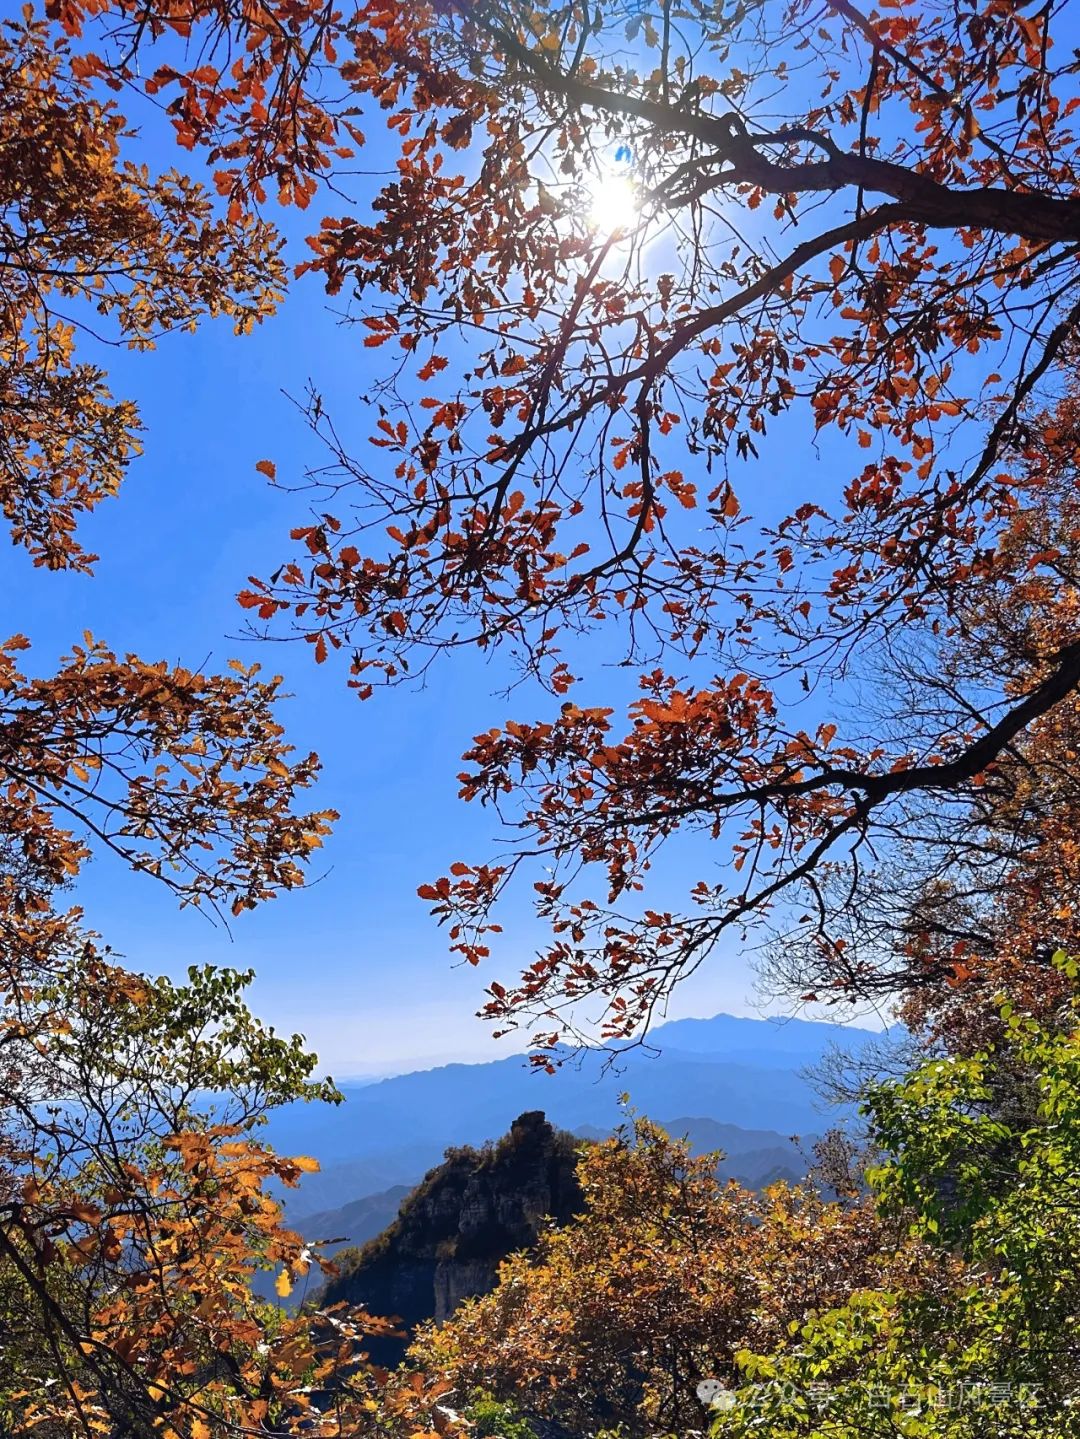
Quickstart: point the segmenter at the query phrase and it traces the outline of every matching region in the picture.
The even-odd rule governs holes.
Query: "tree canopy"
[[[298,1036],[283,1040],[251,1017],[242,996],[251,976],[193,967],[185,985],[147,978],[117,960],[66,892],[95,854],[107,853],[168,887],[180,902],[233,916],[300,884],[335,815],[302,806],[320,771],[316,755],[295,756],[277,717],[282,680],[238,661],[218,675],[114,650],[86,633],[50,676],[29,673],[29,640],[15,633],[0,646],[0,1425],[18,1435],[198,1439],[265,1426],[283,1434],[312,1425],[311,1385],[348,1362],[366,1395],[362,1323],[350,1317],[319,1330],[255,1299],[250,1285],[257,1268],[278,1270],[281,1294],[314,1260],[264,1187],[293,1184],[315,1161],[275,1156],[254,1133],[270,1109],[290,1099],[334,1099],[333,1084],[311,1081],[316,1062]],[[108,344],[146,349],[162,334],[225,313],[241,331],[273,309],[283,277],[276,236],[250,207],[227,205],[186,173],[153,174],[133,153],[133,135],[113,96],[123,82],[64,36],[80,28],[74,10],[45,20],[28,9],[0,27],[0,501],[13,538],[44,569],[93,571],[77,527],[90,509],[115,493],[140,441],[136,406],[112,395],[98,359]]]
[[[883,1149],[883,1162],[870,1173],[882,1215],[901,1219],[919,1242],[935,1246],[945,1264],[958,1262],[949,1282],[908,1293],[883,1288],[861,1291],[833,1312],[822,1312],[793,1332],[787,1353],[739,1355],[743,1381],[714,1427],[717,1438],[762,1432],[783,1436],[820,1434],[823,1428],[842,1439],[872,1431],[947,1439],[1036,1435],[1067,1439],[1080,1431],[1075,1408],[1077,1219],[1077,1065],[1080,1048],[1075,996],[1053,1030],[1004,1001],[1002,1033],[978,1054],[928,1060],[895,1083],[877,1086],[866,1096],[872,1131]],[[1001,1094],[1013,1091],[1018,1069],[1030,1087],[1031,1105],[1001,1104]],[[1077,966],[1058,953],[1055,960],[1067,981],[1075,981]]]
[[[319,661],[341,649],[357,692],[416,675],[445,651],[504,646],[555,695],[548,712],[480,734],[465,757],[462,796],[497,806],[510,827],[511,856],[457,863],[422,891],[469,962],[488,956],[495,902],[517,874],[528,876],[553,938],[513,987],[492,987],[486,1012],[504,1025],[539,1016],[544,1034],[586,1013],[612,1038],[630,1034],[723,937],[763,918],[788,932],[786,988],[832,1000],[954,982],[979,959],[978,924],[951,936],[947,906],[925,905],[946,868],[996,894],[1024,857],[993,838],[996,785],[1060,722],[1080,679],[1080,652],[1068,625],[1042,624],[1040,586],[1067,617],[1076,581],[1070,563],[1076,442],[1061,409],[1077,324],[1076,61],[1064,5],[907,0],[867,12],[850,3],[606,4],[365,7],[341,19],[334,47],[358,105],[385,110],[394,172],[359,213],[324,217],[304,266],[351,299],[374,370],[370,443],[354,443],[314,394],[308,417],[328,448],[294,558],[241,594],[256,626],[307,638]],[[704,861],[680,908],[648,904],[647,870],[676,834],[723,842],[719,880]],[[637,672],[637,692],[614,706],[594,682],[591,635]],[[876,933],[848,933],[850,915],[903,884],[896,917]],[[1036,800],[1013,828],[1041,825]],[[812,483],[801,456],[820,446]]]
[[[1052,955],[1076,933],[1077,517],[1078,53],[1064,0],[884,0],[873,10],[842,0],[627,0],[331,5],[309,0],[59,0],[0,25],[0,502],[14,542],[41,568],[92,572],[80,522],[119,488],[141,441],[137,406],[113,394],[101,356],[225,315],[241,333],[273,313],[291,271],[346,299],[362,333],[370,418],[336,417],[312,391],[306,416],[322,447],[290,555],[239,595],[255,633],[298,637],[321,663],[339,654],[356,695],[418,677],[466,646],[510,655],[544,711],[476,736],[465,756],[461,796],[495,807],[512,840],[494,861],[457,859],[421,890],[470,964],[488,960],[507,887],[528,883],[551,938],[515,984],[490,983],[485,1013],[503,1027],[537,1019],[542,1048],[568,1030],[627,1040],[727,936],[773,936],[772,980],[808,1002],[898,996],[949,1052],[869,1102],[885,1161],[874,1220],[785,1194],[763,1201],[726,1191],[659,1136],[594,1160],[591,1215],[441,1337],[435,1367],[494,1383],[493,1356],[535,1388],[562,1362],[527,1310],[533,1291],[582,1365],[611,1375],[611,1337],[660,1316],[620,1399],[625,1415],[686,1416],[680,1382],[704,1371],[696,1315],[731,1374],[784,1379],[770,1422],[778,1433],[815,1433],[817,1379],[849,1381],[843,1423],[858,1433],[869,1383],[966,1381],[1006,1339],[1010,1382],[1033,1369],[1053,1388],[1071,1376],[1075,1344],[1074,974]],[[16,1361],[0,1386],[11,1420],[50,1436],[450,1432],[445,1374],[382,1377],[363,1362],[366,1315],[289,1318],[250,1295],[254,1269],[281,1266],[281,1297],[312,1259],[262,1189],[305,1168],[260,1146],[253,1129],[276,1102],[322,1094],[301,1041],[275,1038],[247,1013],[241,976],[197,971],[175,986],[120,966],[63,893],[95,851],[108,850],[188,902],[235,914],[300,884],[335,815],[303,807],[319,761],[292,753],[277,717],[282,682],[242,663],[212,675],[80,638],[52,676],[28,674],[23,635],[0,646],[0,1102],[0,1333]],[[887,1220],[913,1231],[894,1251],[916,1286],[865,1287],[857,1264],[830,1270]],[[656,860],[687,838],[701,845],[678,907],[653,897]],[[731,1274],[717,1285],[677,1229],[704,1216],[723,1234]],[[745,1313],[764,1276],[823,1285],[815,1311],[787,1296]],[[273,203],[316,213],[304,257],[287,257]],[[171,127],[184,167],[150,165],[137,131]],[[1027,1015],[1003,1060],[994,1005],[1004,984]],[[742,1393],[718,1427],[744,1433],[759,1425]],[[640,1267],[609,1241],[626,1229],[648,1250]],[[1049,1431],[1014,1406],[1001,1435]],[[365,145],[389,178],[352,176]]]
[[[331,414],[313,392],[307,416],[326,448],[294,556],[240,594],[255,630],[304,638],[320,661],[341,650],[357,694],[416,675],[462,646],[503,647],[554,695],[547,712],[478,735],[465,757],[462,796],[499,807],[512,849],[488,863],[462,858],[422,890],[470,963],[488,957],[500,894],[520,875],[553,935],[515,985],[490,987],[486,1012],[503,1025],[541,1017],[541,1038],[578,1023],[624,1038],[723,940],[763,921],[786,936],[776,976],[786,992],[833,1000],[928,990],[928,1005],[987,963],[997,907],[1032,883],[1032,856],[1073,802],[1067,784],[1040,785],[1080,678],[1071,626],[1076,404],[1066,390],[1076,331],[1076,60],[1064,4],[915,0],[864,10],[846,0],[734,3],[358,6],[175,7],[95,0],[8,28],[8,74],[35,93],[6,111],[19,185],[35,198],[6,221],[24,262],[4,269],[17,336],[8,514],[41,563],[87,563],[72,534],[79,513],[115,488],[138,437],[135,412],[73,355],[79,324],[56,307],[83,300],[132,344],[223,311],[242,329],[274,308],[287,272],[268,200],[321,211],[301,271],[348,297],[370,371],[371,426]],[[153,176],[131,158],[113,94],[143,90],[206,177]],[[721,843],[719,879],[708,844],[682,904],[650,903],[649,866],[677,835]],[[61,120],[85,141],[47,173],[38,140]],[[596,685],[597,654],[620,657],[636,684]],[[349,178],[364,145],[391,169],[386,181]],[[1061,928],[1043,941],[1068,943],[1066,907],[1036,899]],[[802,454],[821,455],[809,486]],[[46,449],[34,432],[50,412]]]

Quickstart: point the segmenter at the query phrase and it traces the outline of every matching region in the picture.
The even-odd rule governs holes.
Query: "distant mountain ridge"
[[[375,1237],[393,1223],[403,1203],[412,1191],[412,1186],[401,1184],[354,1200],[338,1208],[296,1217],[291,1222],[308,1242],[319,1242],[321,1255],[329,1257],[346,1246],[360,1245]]]
[[[747,1130],[706,1117],[681,1117],[659,1122],[672,1137],[687,1139],[695,1156],[718,1151],[723,1155],[716,1172],[723,1179],[734,1179],[747,1188],[760,1189],[778,1182],[797,1183],[805,1178],[811,1162],[811,1151],[816,1135],[804,1133],[797,1142],[791,1137],[765,1130]]]
[[[769,1068],[780,1068],[817,1062],[831,1045],[848,1043],[858,1045],[881,1037],[881,1031],[789,1017],[769,1017],[755,1018],[722,1014],[708,1018],[688,1018],[664,1022],[646,1037],[645,1044],[664,1053],[707,1054],[732,1060],[746,1061]]]
[[[388,1078],[356,1088],[342,1087],[347,1099],[341,1107],[291,1105],[273,1115],[266,1136],[279,1152],[313,1155],[323,1172],[305,1176],[299,1192],[285,1195],[290,1215],[327,1211],[395,1185],[416,1183],[450,1145],[481,1144],[492,1135],[505,1133],[516,1115],[541,1108],[558,1128],[575,1131],[586,1125],[607,1133],[623,1120],[619,1094],[628,1092],[632,1106],[651,1117],[687,1116],[781,1137],[818,1133],[829,1124],[800,1071],[817,1062],[834,1044],[856,1052],[880,1038],[875,1032],[794,1019],[779,1021],[719,1015],[711,1019],[674,1021],[657,1027],[645,1047],[634,1048],[610,1065],[605,1054],[594,1051],[568,1057],[553,1077],[532,1071],[522,1055],[476,1064],[457,1064]]]

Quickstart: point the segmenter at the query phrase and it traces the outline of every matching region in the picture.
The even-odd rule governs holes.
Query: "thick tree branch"
[[[831,788],[862,795],[872,808],[897,795],[919,791],[949,791],[978,776],[990,766],[1019,734],[1080,686],[1080,640],[1059,650],[1052,673],[990,728],[951,760],[938,764],[923,764],[883,774],[827,768],[800,782],[770,782],[721,797],[721,806],[803,795]]]
[[[885,195],[906,205],[911,219],[930,226],[953,229],[979,229],[1039,241],[1080,241],[1080,199],[1005,188],[952,189],[915,170],[888,161],[839,150],[829,137],[800,128],[754,135],[735,112],[720,116],[616,92],[558,70],[504,30],[483,25],[497,46],[520,66],[529,82],[576,105],[644,120],[657,134],[683,134],[713,151],[701,159],[730,163],[717,182],[751,183],[771,193],[835,191],[850,188]],[[827,153],[827,160],[792,164],[772,161],[760,152],[762,147],[789,146],[797,142],[812,143]]]

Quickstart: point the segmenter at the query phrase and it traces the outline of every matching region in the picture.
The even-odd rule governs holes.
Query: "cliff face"
[[[399,1317],[407,1330],[427,1319],[445,1320],[463,1299],[488,1291],[494,1285],[498,1264],[507,1254],[533,1244],[545,1219],[565,1224],[583,1205],[575,1170],[579,1141],[553,1128],[540,1111],[521,1114],[503,1139],[482,1149],[464,1148],[449,1150],[443,1163],[428,1173],[420,1185],[403,1201],[396,1220],[381,1235],[357,1251],[336,1256],[342,1272],[326,1286],[322,1301],[328,1305],[342,1300],[363,1305],[370,1313]],[[372,1358],[384,1364],[397,1362],[404,1349],[403,1341],[371,1341]]]

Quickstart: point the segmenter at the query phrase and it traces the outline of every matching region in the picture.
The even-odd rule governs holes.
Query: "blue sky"
[[[300,281],[280,314],[251,336],[237,340],[226,323],[206,325],[197,335],[168,337],[153,354],[109,356],[115,391],[138,399],[146,428],[144,456],[135,463],[119,499],[105,503],[82,531],[101,558],[94,579],[36,572],[18,550],[10,549],[1,582],[7,629],[31,636],[33,669],[45,674],[85,628],[119,650],[220,668],[233,653],[285,674],[294,697],[282,711],[293,744],[318,750],[326,767],[318,799],[343,815],[325,851],[325,877],[304,893],[287,895],[234,922],[231,935],[191,910],[180,912],[165,890],[104,857],[91,864],[76,893],[90,924],[137,968],[178,974],[191,962],[255,967],[254,1007],[271,1023],[305,1033],[334,1074],[496,1055],[487,1026],[473,1018],[486,978],[451,964],[443,939],[414,890],[461,855],[484,856],[496,832],[489,813],[456,801],[458,760],[471,735],[512,713],[533,713],[530,697],[502,698],[507,668],[466,655],[434,668],[424,689],[396,689],[362,704],[346,690],[340,665],[314,666],[307,645],[254,643],[240,638],[243,616],[233,597],[250,573],[268,573],[289,550],[288,527],[302,518],[303,498],[274,492],[254,470],[256,460],[272,454],[282,477],[317,456],[312,439],[281,389],[300,392],[310,376],[344,414],[364,385],[368,357],[356,332],[337,327],[316,284]],[[679,1000],[678,1013],[748,1012],[746,967],[719,964]],[[528,909],[517,909],[521,959],[530,954]]]
[[[253,468],[258,458],[273,456],[283,477],[318,456],[313,441],[281,389],[299,393],[310,376],[344,414],[363,388],[368,357],[356,331],[337,327],[316,284],[301,280],[278,316],[240,340],[224,322],[207,325],[195,336],[169,336],[153,354],[110,356],[114,389],[138,399],[146,428],[145,447],[118,499],[103,504],[82,532],[101,558],[93,579],[34,571],[18,550],[9,550],[2,581],[7,631],[30,635],[34,670],[45,674],[85,628],[119,650],[220,668],[233,653],[284,674],[294,697],[282,710],[291,741],[301,750],[317,749],[325,765],[318,800],[343,815],[325,851],[325,876],[305,893],[287,895],[234,922],[230,935],[192,910],[180,912],[166,891],[103,856],[90,865],[77,891],[89,923],[138,969],[178,974],[191,962],[255,967],[254,1007],[270,1023],[304,1032],[334,1074],[496,1055],[488,1027],[473,1018],[487,976],[452,965],[442,936],[414,891],[459,856],[486,856],[497,831],[489,813],[455,799],[460,756],[472,735],[512,714],[532,715],[535,701],[525,691],[504,699],[508,668],[467,654],[433,668],[424,688],[385,690],[363,704],[346,690],[340,665],[314,666],[307,645],[254,643],[240,637],[244,618],[233,598],[250,573],[269,573],[289,550],[288,527],[302,519],[303,498],[273,491]],[[751,1013],[748,967],[731,955],[684,989],[672,1014]],[[511,906],[504,918],[523,962],[531,954],[529,909]]]
[[[137,969],[178,974],[190,963],[212,962],[256,969],[253,1006],[271,1024],[305,1033],[333,1074],[422,1067],[454,1058],[485,1059],[501,1052],[475,1016],[484,984],[529,960],[537,932],[521,895],[501,915],[510,937],[506,964],[485,974],[455,966],[415,887],[443,872],[454,858],[486,858],[497,831],[490,813],[456,800],[458,760],[473,734],[506,718],[546,712],[527,692],[500,697],[510,674],[505,664],[463,654],[431,671],[424,689],[385,691],[363,705],[346,689],[341,665],[314,666],[307,645],[257,645],[239,638],[244,619],[233,598],[250,573],[267,574],[289,553],[288,528],[304,519],[304,499],[271,490],[253,466],[272,456],[280,478],[297,477],[320,453],[285,391],[300,395],[310,379],[325,395],[335,418],[346,422],[380,355],[363,349],[358,331],[339,326],[316,280],[296,283],[282,311],[250,336],[237,340],[226,322],[207,323],[197,335],[167,337],[153,354],[107,353],[115,392],[137,400],[145,423],[145,449],[118,499],[105,503],[83,528],[83,540],[102,556],[94,579],[33,571],[20,551],[9,550],[2,577],[7,631],[29,634],[34,646],[32,669],[45,674],[83,631],[141,656],[221,667],[233,653],[283,673],[294,696],[282,715],[296,748],[318,750],[326,771],[317,802],[340,810],[342,818],[325,850],[325,876],[305,893],[285,896],[236,922],[230,934],[193,911],[179,912],[166,891],[104,857],[91,864],[77,891],[88,921]],[[754,1012],[749,965],[734,952],[717,958],[679,992],[670,1016]],[[288,224],[297,236],[309,228],[312,216],[290,216]],[[587,702],[603,702],[603,672]],[[805,456],[792,466],[805,482]]]

